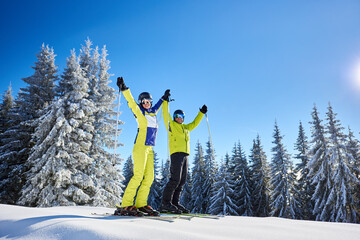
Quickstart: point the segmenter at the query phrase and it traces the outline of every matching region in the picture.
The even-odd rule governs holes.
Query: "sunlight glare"
[[[355,66],[352,79],[355,88],[360,91],[360,59]]]

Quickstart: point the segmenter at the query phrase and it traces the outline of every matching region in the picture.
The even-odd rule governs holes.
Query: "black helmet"
[[[173,114],[173,118],[175,122],[175,118],[178,118],[180,114],[180,117],[181,115],[184,120],[185,114],[182,110],[181,110],[177,109],[179,110],[176,110]]]
[[[139,95],[138,100],[138,102],[140,105],[143,99],[148,99],[152,101],[152,97],[150,93],[148,92],[143,92]]]

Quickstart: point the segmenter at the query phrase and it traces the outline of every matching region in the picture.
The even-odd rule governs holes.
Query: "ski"
[[[158,216],[150,216],[146,215],[142,216],[131,216],[119,215],[115,215],[111,213],[91,213],[91,215],[99,216],[104,217],[112,217],[121,219],[122,218],[132,218],[147,219],[163,221],[168,222],[173,222],[177,219],[190,220],[192,219],[192,216],[187,216],[175,215],[167,215],[161,214]]]
[[[205,214],[195,213],[184,213],[180,214],[168,213],[162,213],[163,215],[172,216],[179,215],[177,216],[190,217],[204,218],[213,219],[221,219],[219,218],[223,216],[218,215]]]

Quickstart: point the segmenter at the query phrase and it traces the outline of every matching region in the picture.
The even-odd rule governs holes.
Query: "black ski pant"
[[[163,195],[162,203],[167,204],[171,203],[175,205],[179,204],[180,197],[182,189],[186,182],[187,175],[188,169],[188,154],[183,152],[176,152],[171,155],[170,176],[170,178],[164,190]]]

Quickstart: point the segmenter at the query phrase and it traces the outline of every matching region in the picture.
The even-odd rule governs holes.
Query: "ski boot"
[[[183,212],[181,213],[190,213],[190,210],[186,209],[183,205],[179,204],[172,204],[175,206],[181,211]]]
[[[144,213],[145,216],[159,216],[160,214],[159,212],[155,210],[149,205],[142,207],[138,208],[138,209],[140,212]]]
[[[144,214],[138,210],[135,206],[129,206],[127,207],[119,207],[115,210],[114,215],[123,216],[135,216],[140,217],[144,216]]]
[[[161,207],[160,208],[160,212],[163,213],[167,213],[180,214],[183,212],[174,205],[170,203],[162,203]]]

